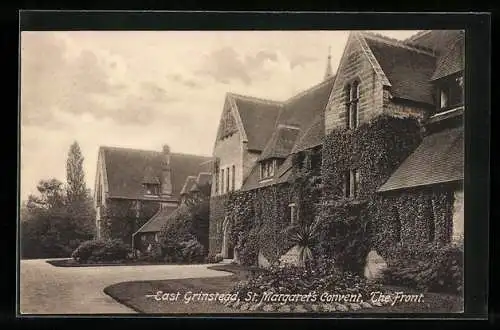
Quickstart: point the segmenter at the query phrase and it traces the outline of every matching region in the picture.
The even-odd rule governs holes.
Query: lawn
[[[173,314],[180,313],[185,314],[256,313],[260,312],[230,308],[216,301],[198,302],[192,302],[186,303],[183,298],[186,293],[228,293],[237,281],[246,278],[248,271],[236,265],[216,265],[208,268],[216,270],[233,272],[233,275],[208,278],[198,278],[171,280],[139,281],[117,283],[105,288],[104,292],[119,302],[141,313],[154,314]],[[460,312],[463,308],[463,302],[459,296],[436,293],[426,293],[423,303],[400,303],[393,306],[389,305],[349,312],[360,313],[434,313]],[[162,296],[173,300],[155,300],[154,296],[146,297],[146,295],[154,295],[159,291],[172,294],[168,296]],[[405,288],[387,287],[393,291],[402,291],[406,294],[416,292]]]
[[[80,263],[71,258],[66,259],[54,260],[47,260],[46,262],[54,266],[59,267],[88,267],[111,266],[135,266],[139,265],[143,266],[152,265],[165,265],[166,263],[162,261],[155,262],[153,261],[146,261],[136,260],[109,262]]]

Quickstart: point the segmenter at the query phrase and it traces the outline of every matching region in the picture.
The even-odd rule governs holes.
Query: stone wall
[[[226,192],[227,182],[226,184],[227,176],[226,172],[229,168],[231,174],[230,178],[229,187],[231,190],[232,181],[232,166],[235,165],[235,190],[237,190],[241,187],[243,178],[243,152],[240,134],[237,132],[232,135],[216,142],[213,153],[213,156],[219,158],[219,178],[218,183],[219,185],[217,194],[215,184],[212,185],[212,196],[219,195],[221,194],[222,181],[221,174],[221,170],[224,169],[224,193]],[[214,177],[213,179],[213,183],[217,182]]]
[[[327,134],[332,130],[346,125],[346,103],[345,86],[356,79],[360,82],[359,89],[358,117],[360,124],[367,121],[383,112],[383,87],[377,75],[368,59],[364,54],[359,42],[355,37],[350,37],[345,49],[345,53],[338,68],[336,80],[330,97],[330,101],[325,113],[325,129]]]

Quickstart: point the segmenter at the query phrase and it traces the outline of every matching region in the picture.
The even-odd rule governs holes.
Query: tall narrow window
[[[345,173],[344,171],[344,188],[343,186],[344,193],[344,197],[348,198],[351,197],[351,192],[350,175],[350,171],[346,171]]]
[[[349,83],[345,88],[345,99],[346,97],[345,110],[346,126],[349,130],[350,126],[350,115],[351,97],[351,86]]]
[[[230,173],[229,166],[226,170],[226,192],[230,191],[229,190],[230,184]]]
[[[225,193],[224,192],[224,169],[221,169],[221,194]]]
[[[346,125],[348,129],[354,129],[358,127],[358,112],[359,90],[359,81],[354,81],[351,85],[347,85],[345,91],[347,101],[346,104]]]
[[[232,186],[231,188],[233,192],[235,189],[235,165],[232,165]]]
[[[217,169],[215,172],[215,193],[217,194],[219,190],[219,172]]]
[[[359,191],[360,179],[360,175],[358,169],[348,171],[344,172],[344,196],[347,198],[356,198],[358,195]]]
[[[355,198],[358,196],[359,188],[359,180],[360,182],[359,172],[357,169],[353,169],[350,174],[351,178],[351,186],[352,184],[351,192],[351,197]]]
[[[297,224],[297,218],[296,205],[295,203],[291,203],[290,205],[289,203],[290,211],[290,221],[291,225],[293,225]]]

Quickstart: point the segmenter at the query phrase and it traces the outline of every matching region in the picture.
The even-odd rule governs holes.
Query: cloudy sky
[[[84,166],[88,188],[93,188],[98,148],[102,145],[161,150],[162,144],[169,144],[172,151],[205,155],[211,154],[218,123],[226,91],[279,100],[283,100],[321,81],[325,70],[328,49],[331,45],[332,67],[336,70],[348,35],[348,31],[293,31],[233,32],[153,31],[147,32],[74,31],[70,32],[21,32],[21,199],[35,192],[38,180],[54,177],[65,181],[65,162],[70,144],[75,140],[79,142],[85,159]],[[393,38],[404,39],[417,31],[376,31]]]

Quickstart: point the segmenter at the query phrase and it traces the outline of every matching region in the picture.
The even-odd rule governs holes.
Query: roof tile
[[[381,192],[448,182],[462,180],[464,176],[464,135],[463,128],[454,128],[430,135],[424,138],[420,145],[416,149],[399,167],[379,190]]]

